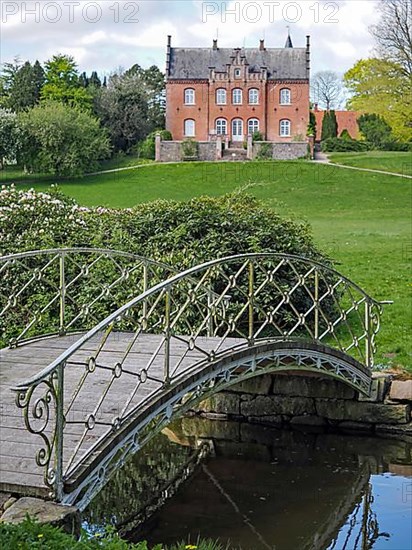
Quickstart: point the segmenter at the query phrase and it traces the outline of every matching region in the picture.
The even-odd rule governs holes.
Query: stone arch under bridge
[[[207,397],[240,381],[268,372],[303,371],[332,377],[366,395],[370,393],[371,373],[382,305],[345,277],[330,267],[306,258],[274,253],[240,255],[211,261],[179,273],[164,265],[134,255],[105,250],[65,249],[26,253],[0,258],[2,285],[0,292],[0,325],[3,342],[10,345],[1,351],[2,368],[9,388],[13,386],[16,406],[9,403],[9,422],[4,433],[11,449],[10,462],[3,465],[4,488],[15,489],[24,481],[12,463],[19,435],[23,469],[26,473],[25,492],[49,493],[56,500],[84,508],[129,455],[138,450],[173,419]]]

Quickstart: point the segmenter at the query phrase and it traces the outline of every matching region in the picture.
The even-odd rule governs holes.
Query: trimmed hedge
[[[373,145],[370,142],[349,139],[345,138],[329,138],[321,142],[321,147],[322,151],[327,152],[359,152],[366,151],[374,149]]]
[[[402,142],[390,141],[381,143],[380,146],[376,146],[372,143],[367,141],[357,140],[342,136],[339,138],[329,138],[321,142],[321,148],[323,152],[360,152],[374,150],[402,152],[412,152],[412,142]]]

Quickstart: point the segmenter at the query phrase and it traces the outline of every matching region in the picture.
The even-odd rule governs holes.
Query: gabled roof
[[[211,66],[218,72],[226,72],[227,65],[232,63],[232,57],[236,56],[236,51],[231,48],[171,48],[168,79],[209,79]],[[257,48],[243,48],[239,51],[241,56],[245,56],[245,60],[249,65],[249,71],[259,72],[262,67],[267,68],[269,79],[281,79],[298,80],[307,78],[306,63],[306,48],[291,48],[277,48],[261,50]]]

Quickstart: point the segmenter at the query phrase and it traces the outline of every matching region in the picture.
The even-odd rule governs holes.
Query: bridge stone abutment
[[[232,420],[278,426],[300,427],[300,426],[324,428],[347,432],[373,433],[384,436],[392,436],[412,441],[412,423],[411,418],[412,396],[412,381],[393,381],[390,376],[374,374],[370,397],[365,397],[355,390],[337,380],[309,373],[292,372],[260,375],[232,386],[204,400],[193,413],[214,420]]]

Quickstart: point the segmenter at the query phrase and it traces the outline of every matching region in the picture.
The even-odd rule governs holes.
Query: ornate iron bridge
[[[19,369],[13,379],[17,406],[21,411],[33,466],[43,471],[41,484],[56,501],[85,507],[130,453],[134,453],[171,421],[208,396],[242,380],[267,372],[290,371],[307,371],[333,377],[367,395],[370,391],[371,373],[383,302],[377,302],[351,281],[330,267],[306,258],[274,253],[240,255],[211,261],[178,274],[168,266],[133,255],[109,250],[63,249],[24,253],[0,258],[0,338],[10,348],[1,352],[2,369]],[[28,371],[35,375],[21,383]],[[39,485],[39,479],[33,477],[32,485]]]

